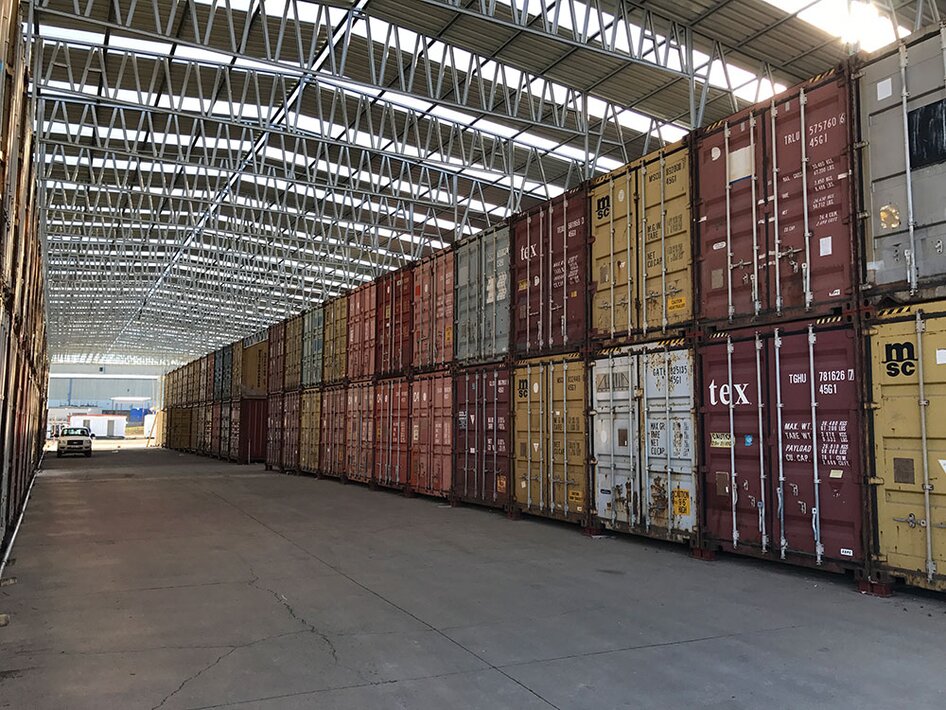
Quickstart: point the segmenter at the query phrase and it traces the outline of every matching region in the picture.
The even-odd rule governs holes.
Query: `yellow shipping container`
[[[320,434],[321,428],[321,391],[317,389],[308,389],[302,391],[300,407],[300,470],[307,473],[318,473],[319,467]]]
[[[586,369],[584,362],[576,355],[559,356],[522,361],[513,373],[515,384],[513,462],[516,502],[523,511],[543,516],[587,522],[590,507],[587,457]]]
[[[663,332],[691,321],[693,316],[690,169],[690,146],[684,140],[654,152],[595,181],[589,194],[592,219],[591,276],[592,310],[590,329],[592,338],[609,339],[635,333]]]
[[[300,315],[287,319],[285,331],[285,372],[284,377],[285,389],[289,391],[298,389],[301,383],[302,349],[303,316]]]
[[[348,297],[342,295],[325,305],[324,314],[323,379],[325,383],[343,380],[347,373]]]
[[[194,448],[192,441],[193,431],[192,415],[194,410],[188,407],[169,409],[167,413],[168,421],[168,434],[167,447],[172,449],[186,451]]]
[[[921,306],[902,307],[879,313],[877,322],[869,334],[872,369],[873,435],[875,450],[874,482],[876,487],[877,561],[881,568],[911,584],[946,591],[946,301]]]
[[[242,355],[242,397],[265,397],[267,393],[269,348],[267,339],[248,347],[244,344]]]

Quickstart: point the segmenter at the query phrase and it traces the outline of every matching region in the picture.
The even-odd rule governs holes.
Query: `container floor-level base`
[[[586,522],[582,524],[582,534],[588,537],[598,537],[606,534],[606,529],[598,520],[593,520],[590,522]]]
[[[872,579],[866,577],[857,579],[857,588],[859,592],[866,595],[887,598],[894,595],[894,585],[892,580],[886,580]]]
[[[522,519],[522,515],[521,510],[517,506],[513,505],[508,505],[505,509],[506,519],[517,521]]]
[[[458,495],[454,497],[458,504],[492,509],[507,510],[508,506],[507,502],[503,500],[498,500],[494,501],[476,497]]]
[[[402,490],[403,496],[406,498],[411,498],[415,497],[415,491],[409,486],[405,486]]]
[[[717,548],[699,545],[695,545],[690,547],[690,556],[691,558],[703,561],[717,561]]]

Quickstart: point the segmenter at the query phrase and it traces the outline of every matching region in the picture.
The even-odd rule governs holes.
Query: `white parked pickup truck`
[[[57,457],[61,457],[66,454],[83,454],[87,457],[92,456],[92,436],[89,429],[84,427],[64,427],[60,432],[57,442],[57,449],[56,453]]]

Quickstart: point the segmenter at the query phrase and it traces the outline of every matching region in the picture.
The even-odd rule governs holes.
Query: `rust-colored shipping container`
[[[705,321],[738,321],[746,318],[803,317],[838,312],[858,294],[855,177],[852,173],[853,150],[850,83],[846,70],[836,69],[797,86],[700,132],[696,148],[700,316]]]
[[[221,452],[221,402],[215,402],[210,406],[211,414],[211,423],[210,438],[209,453],[214,456],[219,456]]]
[[[239,426],[238,459],[240,463],[266,462],[267,458],[269,439],[269,400],[264,398],[242,399],[239,403]]]
[[[515,284],[513,304],[515,353],[521,357],[556,351],[576,350],[585,342],[587,334],[588,249],[590,225],[587,216],[587,195],[583,187],[569,192],[516,218],[513,223],[515,245],[513,274]]]
[[[507,504],[511,478],[511,376],[508,368],[497,364],[465,369],[454,375],[456,410],[454,433],[454,458],[453,495],[462,500],[503,508]]]
[[[407,267],[380,277],[377,282],[377,292],[376,361],[378,373],[382,375],[389,375],[405,373],[412,363],[413,332],[412,328],[414,271],[412,267]]]
[[[411,429],[409,486],[415,492],[427,495],[447,497],[452,487],[452,419],[453,414],[452,397],[453,383],[450,373],[441,371],[417,376],[411,384]]]
[[[623,338],[633,333],[663,332],[686,324],[693,319],[692,253],[690,169],[690,141],[682,141],[660,149],[618,170],[596,179],[590,191],[592,247],[589,290],[591,301],[590,335],[595,339]]]
[[[718,333],[701,345],[702,384],[704,533],[707,540],[735,553],[769,556],[812,565],[847,566],[862,564],[865,559],[863,521],[865,517],[863,430],[861,412],[862,353],[856,329],[839,321],[830,326],[804,322]]]
[[[231,381],[229,384],[229,393],[226,398],[233,400],[237,400],[242,396],[243,368],[243,345],[242,341],[236,341],[231,345],[232,357],[232,362]]]
[[[268,379],[267,390],[270,395],[284,391],[285,385],[285,344],[286,322],[282,321],[270,326],[268,330]]]
[[[394,488],[402,488],[407,485],[409,476],[410,428],[410,384],[405,377],[380,380],[375,387],[375,412],[376,422],[375,445],[375,482],[379,485]]]
[[[347,398],[346,387],[342,386],[326,387],[322,393],[319,468],[319,474],[342,478],[346,476],[347,469],[346,450],[347,429],[346,414]]]
[[[266,397],[268,389],[269,342],[267,338],[267,331],[263,331],[260,335],[244,339],[242,362],[242,379],[240,396],[253,398]]]
[[[301,392],[297,390],[285,392],[283,398],[282,429],[283,427],[282,442],[281,469],[288,472],[298,472],[300,463],[300,406]]]
[[[413,367],[419,369],[439,368],[453,360],[454,295],[454,253],[452,249],[445,249],[417,263],[414,268],[412,323],[413,331]]]
[[[284,391],[290,391],[299,389],[301,385],[303,318],[301,314],[288,319],[285,323],[284,340]]]
[[[347,374],[348,306],[348,298],[343,295],[325,304],[324,312],[323,372],[323,380],[326,384],[344,380]]]
[[[267,470],[282,469],[283,438],[283,419],[284,397],[282,393],[275,393],[268,396],[266,438],[266,452],[265,461]]]
[[[537,515],[588,524],[591,505],[589,490],[586,387],[586,366],[577,355],[559,355],[519,362],[513,376],[515,389],[513,455],[515,501],[520,510]]]
[[[372,282],[355,289],[348,297],[348,344],[347,375],[349,379],[363,379],[373,376],[375,372],[377,315],[376,310],[377,304],[376,300],[377,288],[376,283]]]
[[[299,447],[300,471],[316,475],[319,471],[319,457],[321,422],[321,408],[322,394],[319,389],[304,389],[301,394],[300,413],[300,443]]]
[[[369,482],[372,478],[374,470],[374,445],[375,423],[374,415],[375,401],[375,385],[369,382],[350,383],[347,389],[346,419],[347,423],[346,454],[346,469],[347,477],[354,480]]]

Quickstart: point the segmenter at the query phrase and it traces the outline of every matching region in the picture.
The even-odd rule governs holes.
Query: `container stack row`
[[[914,38],[902,50],[849,62],[441,251],[269,328],[269,467],[365,483],[687,544],[704,557],[719,551],[852,573],[868,587],[897,580],[932,589],[946,590],[946,422],[937,393],[946,389],[946,224],[941,205],[946,186],[946,102],[940,33]]]
[[[46,391],[48,364],[46,336],[43,252],[38,229],[38,210],[36,202],[36,168],[33,155],[32,108],[29,92],[29,49],[21,32],[22,16],[19,2],[0,0],[0,536],[6,544],[24,505],[31,480],[39,464],[45,439]]]

